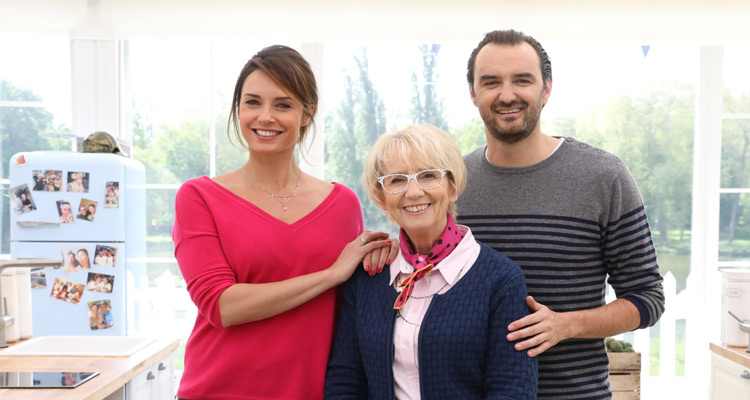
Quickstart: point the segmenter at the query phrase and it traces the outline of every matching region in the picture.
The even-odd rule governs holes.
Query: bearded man
[[[629,170],[617,156],[571,138],[556,137],[541,133],[540,114],[550,97],[552,86],[551,61],[538,41],[520,32],[507,30],[488,33],[470,56],[467,74],[471,98],[484,122],[487,144],[463,156],[468,172],[468,184],[457,203],[459,223],[469,226],[476,238],[517,262],[524,270],[529,296],[526,300],[532,314],[509,324],[507,339],[515,342],[515,349],[539,360],[538,398],[604,399],[612,397],[608,381],[608,359],[603,338],[654,325],[664,311],[662,281],[641,196]],[[613,287],[617,299],[607,305],[604,298],[606,282]]]

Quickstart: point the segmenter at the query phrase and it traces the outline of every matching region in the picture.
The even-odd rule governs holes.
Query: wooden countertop
[[[0,368],[4,371],[17,371],[21,372],[34,371],[79,371],[83,372],[98,371],[100,374],[74,389],[0,389],[0,397],[4,400],[99,400],[114,392],[138,375],[177,349],[179,344],[179,339],[159,339],[128,357],[54,356],[0,356]]]
[[[749,347],[735,347],[727,346],[720,344],[710,343],[710,348],[712,352],[722,356],[730,360],[746,367],[750,368],[750,353],[746,352]]]

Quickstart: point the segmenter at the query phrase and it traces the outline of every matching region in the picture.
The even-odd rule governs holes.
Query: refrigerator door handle
[[[59,221],[39,221],[21,220],[17,220],[16,223],[18,226],[25,227],[47,226],[61,225]]]

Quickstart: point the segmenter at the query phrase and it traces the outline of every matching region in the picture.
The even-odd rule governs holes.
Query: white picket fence
[[[630,333],[620,335],[616,338],[631,341],[635,350],[641,353],[641,400],[673,398],[677,393],[687,397],[677,397],[701,399],[707,397],[698,393],[691,393],[696,385],[687,384],[686,377],[676,375],[676,361],[678,340],[676,328],[678,320],[687,320],[690,311],[689,306],[690,302],[688,288],[677,293],[675,277],[669,271],[664,277],[663,285],[665,296],[666,308],[659,321],[653,328],[640,329]],[[652,355],[658,360],[658,374],[651,375],[650,370]],[[615,299],[614,292],[610,289],[607,294],[607,304]],[[652,354],[652,344],[658,337],[659,345],[654,347],[658,354]],[[685,361],[685,352],[678,355]],[[682,346],[682,351],[687,351],[686,346]]]

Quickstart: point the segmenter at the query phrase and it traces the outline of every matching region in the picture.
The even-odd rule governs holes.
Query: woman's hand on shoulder
[[[363,264],[365,271],[369,272],[370,276],[374,276],[377,273],[381,273],[385,265],[391,263],[399,253],[399,241],[394,238],[390,240],[389,246],[380,247],[364,255]]]
[[[387,232],[377,232],[365,231],[351,242],[347,244],[334,264],[328,268],[332,274],[337,284],[345,282],[352,274],[356,268],[362,261],[365,256],[384,248],[387,250],[392,243]]]

